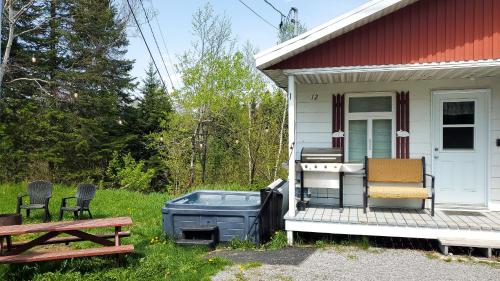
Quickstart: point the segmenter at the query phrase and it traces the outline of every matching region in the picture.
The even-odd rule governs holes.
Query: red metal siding
[[[440,62],[492,59],[500,59],[500,0],[421,0],[409,6],[336,38],[270,67],[272,69],[316,68],[325,67],[397,64]]]

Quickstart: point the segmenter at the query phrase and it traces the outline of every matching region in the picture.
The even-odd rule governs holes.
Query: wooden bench
[[[5,251],[0,254],[0,263],[22,263],[59,260],[80,257],[121,254],[128,253],[135,251],[133,245],[120,245],[120,238],[130,236],[130,232],[122,232],[121,227],[132,225],[132,220],[128,217],[121,217],[119,218],[112,218],[78,221],[71,221],[48,223],[7,226],[0,227],[0,237],[9,237],[13,235],[17,235],[37,233],[45,233],[40,236],[30,241],[14,243]],[[26,252],[36,246],[51,244],[62,243],[79,242],[80,241],[91,241],[104,247],[74,250],[47,249],[49,250],[38,252]],[[103,228],[114,227],[114,233],[110,234],[92,234],[82,231],[88,229]],[[55,237],[63,233],[72,235],[68,237]],[[112,237],[115,241],[109,241]]]
[[[76,250],[52,251],[42,252],[30,252],[17,255],[0,256],[0,263],[25,263],[47,261],[51,261],[64,259],[68,259],[80,257],[85,257],[107,255],[130,253],[134,251],[134,245],[123,245],[121,246],[115,246],[95,248],[84,249]]]
[[[425,209],[425,200],[431,199],[431,215],[434,216],[435,194],[434,186],[435,180],[434,176],[425,173],[425,157],[418,159],[393,159],[371,158],[365,157],[365,174],[363,178],[364,184],[363,200],[364,214],[369,207],[369,198],[380,199],[417,199],[422,200],[422,209]],[[431,177],[431,186],[430,191],[426,185],[426,177]]]

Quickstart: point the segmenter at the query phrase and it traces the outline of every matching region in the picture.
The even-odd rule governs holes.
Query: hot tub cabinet
[[[199,190],[191,193],[179,198],[167,202],[162,209],[162,221],[164,231],[171,237],[178,238],[182,236],[183,230],[196,228],[211,227],[217,226],[219,234],[218,240],[221,242],[227,242],[234,239],[243,240],[247,239],[255,243],[259,243],[259,222],[251,229],[251,225],[255,220],[260,208],[260,196],[259,192],[245,192],[217,191]]]

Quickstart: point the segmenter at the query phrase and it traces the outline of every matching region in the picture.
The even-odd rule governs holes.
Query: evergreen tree
[[[138,118],[140,126],[137,134],[140,138],[141,146],[133,150],[137,159],[144,160],[147,168],[156,170],[151,184],[153,189],[158,190],[165,187],[168,182],[168,168],[163,164],[161,159],[158,145],[155,140],[163,129],[169,127],[169,119],[173,111],[172,103],[170,98],[166,91],[163,87],[161,82],[157,77],[156,71],[151,61],[146,71],[146,77],[142,80],[143,85],[141,89],[142,97],[138,106],[139,115]]]
[[[142,127],[143,133],[148,134],[160,131],[161,129],[161,122],[168,119],[169,115],[172,111],[172,106],[171,101],[166,91],[163,87],[159,79],[157,78],[156,71],[152,62],[150,62],[147,70],[146,71],[146,76],[143,81],[143,86],[141,90],[142,98],[139,105],[140,113],[140,119],[143,124]]]
[[[9,172],[0,173],[2,178],[13,180],[29,176],[30,171],[46,171],[33,176],[51,179],[52,174],[56,180],[75,181],[89,178],[100,179],[114,151],[126,149],[130,141],[134,139],[133,130],[136,121],[130,94],[135,85],[129,74],[133,62],[123,58],[128,44],[125,31],[126,23],[118,20],[116,9],[109,0],[46,0],[38,2],[29,9],[18,23],[19,35],[13,45],[12,60],[5,81],[4,93],[6,98],[1,100],[0,139],[0,166],[7,168],[14,162],[16,167]],[[22,33],[23,29],[31,32]]]
[[[99,177],[106,167],[114,152],[125,148],[127,144],[133,137],[128,121],[131,99],[131,91],[134,87],[129,72],[132,68],[132,61],[123,58],[128,44],[125,31],[125,22],[117,21],[116,8],[107,0],[78,0],[71,6],[69,12],[71,20],[68,26],[64,31],[64,35],[67,40],[67,53],[71,55],[66,59],[61,77],[64,82],[60,90],[72,98],[64,109],[70,130],[63,133],[54,146],[67,157],[61,167],[71,170],[74,178]]]

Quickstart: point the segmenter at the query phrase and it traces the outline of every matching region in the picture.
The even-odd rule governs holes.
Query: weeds
[[[330,243],[324,240],[318,240],[316,241],[315,242],[315,247],[322,249],[323,249],[329,246],[330,244]]]
[[[347,259],[350,260],[354,261],[358,259],[359,258],[355,255],[349,255],[348,254]]]
[[[244,240],[234,239],[228,242],[228,246],[230,249],[249,250],[253,249],[272,250],[276,250],[284,248],[288,245],[287,237],[285,231],[278,231],[272,236],[271,240],[267,243],[259,246],[249,240]]]
[[[259,267],[263,264],[256,262],[250,262],[248,263],[239,265],[239,273],[238,271],[235,275],[236,280],[239,281],[244,281],[248,280],[244,275],[244,271],[248,269]]]
[[[471,256],[452,256],[454,255],[446,256],[442,255],[436,252],[428,252],[424,255],[429,259],[436,260],[440,260],[448,263],[452,262],[465,263],[474,263],[481,264],[489,266],[493,268],[499,269],[500,267],[500,262],[496,260],[492,259],[488,259],[478,258]]]
[[[249,240],[231,239],[228,243],[229,248],[231,249],[248,250],[253,249],[257,249],[257,245],[251,241]]]
[[[251,262],[244,264],[240,265],[240,269],[243,270],[251,269],[252,268],[256,268],[262,266],[262,263],[258,262]]]
[[[354,247],[359,249],[362,250],[368,250],[370,247],[370,242],[368,238],[364,236],[360,238],[352,238],[347,240],[343,240],[341,243],[342,246],[350,247]]]
[[[268,243],[264,245],[264,248],[271,250],[276,250],[284,248],[288,246],[288,242],[286,232],[282,231],[278,231],[276,232],[275,232],[271,239]]]

